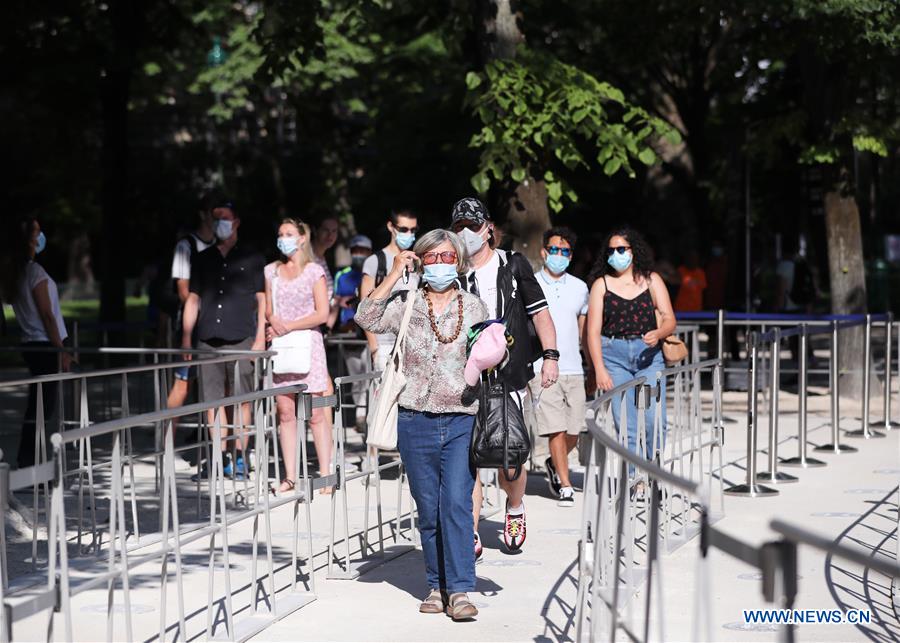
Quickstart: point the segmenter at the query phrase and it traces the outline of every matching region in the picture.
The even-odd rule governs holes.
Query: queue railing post
[[[722,308],[717,311],[717,320],[716,324],[717,332],[717,339],[716,354],[719,360],[724,360],[725,328],[725,312]]]
[[[832,443],[815,447],[816,452],[829,452],[835,454],[852,453],[857,452],[857,448],[840,444],[840,377],[839,354],[839,321],[833,320],[831,326],[831,335],[830,394],[831,398],[830,403],[832,438]]]
[[[773,336],[770,346],[770,386],[768,452],[768,471],[758,474],[755,480],[772,484],[779,484],[799,481],[797,477],[778,471],[778,437],[779,415],[780,381],[780,367],[781,329],[777,327],[772,330]]]
[[[801,324],[799,354],[800,361],[799,366],[798,393],[798,456],[784,460],[780,463],[784,466],[807,468],[827,466],[825,462],[807,456],[808,418],[808,365],[809,343],[808,328],[807,324]]]
[[[863,400],[862,417],[861,421],[862,425],[860,429],[846,432],[846,437],[858,437],[867,439],[876,438],[885,438],[884,434],[870,429],[869,421],[870,417],[871,375],[871,357],[872,349],[871,345],[872,325],[872,315],[867,313],[866,318],[864,338],[863,381]]]
[[[888,312],[886,317],[885,326],[885,356],[884,379],[883,416],[882,421],[871,424],[872,427],[883,428],[887,431],[897,428],[897,424],[893,423],[892,418],[892,354],[893,332],[893,312]]]
[[[751,332],[748,337],[748,350],[750,356],[748,370],[748,405],[746,471],[746,478],[744,484],[735,485],[724,490],[726,495],[754,497],[778,495],[780,491],[756,483],[758,424],[759,420],[758,407],[758,391],[759,343],[757,333]]]

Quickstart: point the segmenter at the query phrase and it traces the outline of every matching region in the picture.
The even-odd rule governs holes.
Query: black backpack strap
[[[378,287],[382,283],[386,276],[387,272],[386,259],[386,252],[382,249],[376,253],[377,261],[377,268],[375,276],[375,287]]]

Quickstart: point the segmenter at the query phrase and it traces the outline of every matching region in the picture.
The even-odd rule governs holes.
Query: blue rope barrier
[[[841,314],[811,315],[796,313],[757,313],[735,312],[725,312],[725,318],[737,321],[793,321],[797,322],[812,321],[865,321],[866,314]],[[683,312],[675,312],[676,318],[681,321],[717,320],[718,313],[714,311]],[[870,315],[874,322],[887,321],[888,315],[884,313]]]

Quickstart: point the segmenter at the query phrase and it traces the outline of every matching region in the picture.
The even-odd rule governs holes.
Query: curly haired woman
[[[591,287],[587,320],[587,340],[599,390],[606,391],[635,378],[644,376],[652,380],[657,372],[665,368],[660,342],[675,331],[676,322],[666,285],[658,273],[652,271],[652,252],[643,237],[635,230],[624,226],[611,232],[602,247],[606,250],[597,262],[589,280]],[[637,411],[635,404],[627,404],[627,439],[629,449],[638,454]],[[657,396],[651,396],[651,405],[646,411],[644,443],[647,457],[653,457],[651,434]],[[620,427],[621,406],[614,403],[612,409],[616,426]],[[664,389],[658,399],[664,399]]]

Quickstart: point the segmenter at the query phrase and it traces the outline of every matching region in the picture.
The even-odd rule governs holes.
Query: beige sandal
[[[432,589],[428,596],[420,605],[419,609],[420,613],[437,614],[444,612],[444,595],[439,589]]]
[[[474,618],[478,613],[478,609],[469,599],[467,593],[454,593],[449,598],[447,606],[447,614],[455,621],[462,621]]]

